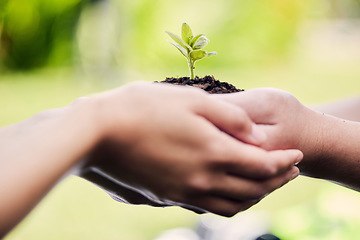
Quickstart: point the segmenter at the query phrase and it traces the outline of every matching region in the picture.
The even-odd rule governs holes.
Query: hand
[[[285,149],[300,149],[304,154],[304,160],[300,163],[303,167],[309,160],[310,156],[315,156],[317,152],[323,147],[321,145],[320,132],[322,121],[320,121],[321,114],[310,109],[301,104],[294,96],[287,92],[282,90],[269,88],[261,88],[257,89],[249,90],[241,93],[219,95],[213,96],[217,99],[225,100],[227,102],[232,103],[246,111],[249,116],[262,130],[266,132],[267,140],[260,146],[266,150]]]
[[[360,124],[355,122],[351,122],[318,112],[312,110],[304,106],[293,96],[289,93],[276,89],[265,88],[251,90],[236,94],[219,95],[214,97],[234,104],[245,110],[253,121],[258,124],[261,129],[266,132],[267,140],[260,146],[266,150],[297,148],[301,150],[304,154],[304,160],[298,165],[302,174],[314,177],[335,181],[354,189],[360,190],[360,179],[358,174],[359,166],[359,158],[360,152],[357,144],[360,140]]]
[[[88,162],[84,169],[94,169],[115,182],[134,190],[145,198],[120,196],[129,202],[159,205],[178,205],[198,212],[203,210],[226,216],[231,216],[250,207],[270,192],[278,188],[299,174],[298,169],[292,165],[302,159],[302,154],[299,150],[267,151],[252,145],[260,145],[265,139],[263,135],[250,120],[243,110],[231,104],[216,100],[209,95],[198,89],[160,84],[132,84],[120,89],[95,97],[99,105],[99,124],[104,125],[102,142],[89,156]],[[127,191],[119,193],[126,195]]]

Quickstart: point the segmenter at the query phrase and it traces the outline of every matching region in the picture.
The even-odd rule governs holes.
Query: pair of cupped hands
[[[100,186],[116,199],[131,204],[145,204],[155,206],[180,206],[198,213],[209,212],[225,216],[231,216],[254,205],[267,195],[295,178],[299,175],[299,166],[306,166],[306,158],[302,163],[303,153],[299,149],[307,151],[309,142],[307,134],[308,130],[302,127],[311,117],[312,111],[303,105],[290,94],[282,90],[266,88],[250,90],[239,93],[211,95],[199,89],[158,83],[134,83],[97,96],[101,111],[104,136],[102,141],[87,157],[86,163],[82,170],[81,176]]]

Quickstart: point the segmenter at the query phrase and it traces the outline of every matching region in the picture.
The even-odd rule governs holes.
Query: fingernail
[[[296,172],[292,174],[290,182],[291,181],[295,179],[295,178],[299,176],[299,171],[296,171]]]
[[[264,141],[268,138],[267,137],[264,131],[263,131],[255,124],[253,124],[252,129],[252,136],[255,140],[256,142],[261,143],[266,142]]]
[[[295,166],[299,164],[302,160],[303,158],[303,154],[301,154],[296,158],[296,162],[294,164]]]

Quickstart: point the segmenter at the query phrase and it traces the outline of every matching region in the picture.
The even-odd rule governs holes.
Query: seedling
[[[200,34],[193,37],[192,31],[187,23],[183,23],[182,26],[181,38],[177,35],[167,31],[165,31],[175,42],[175,43],[167,41],[175,47],[185,56],[187,60],[190,73],[190,79],[195,79],[194,68],[195,62],[206,57],[213,55],[217,55],[217,52],[207,52],[206,50],[202,50],[209,42],[209,38],[206,38],[204,34]]]

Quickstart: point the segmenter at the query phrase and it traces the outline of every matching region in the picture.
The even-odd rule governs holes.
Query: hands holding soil
[[[268,194],[297,176],[299,171],[295,164],[304,159],[298,166],[304,175],[331,180],[355,189],[360,190],[360,149],[357,145],[360,140],[360,127],[359,100],[350,100],[316,108],[317,110],[330,113],[335,116],[326,115],[304,106],[288,93],[273,89],[256,89],[234,94],[210,95],[199,89],[161,84],[131,84],[121,88],[77,101],[67,107],[45,111],[19,123],[0,129],[0,191],[2,198],[0,206],[0,216],[8,216],[0,224],[0,238],[4,235],[26,215],[56,183],[66,173],[77,164],[82,163],[81,176],[97,184],[111,194],[115,199],[134,204],[147,204],[155,206],[177,205],[198,212],[211,212],[226,216],[231,216],[252,206]],[[348,121],[334,116],[346,118],[354,121]]]
[[[231,216],[250,207],[269,193],[283,185],[298,175],[300,171],[293,165],[301,160],[303,154],[297,150],[281,150],[269,151],[256,147],[266,142],[266,137],[250,119],[244,111],[236,105],[215,99],[200,89],[159,84],[132,84],[117,90],[101,95],[97,99],[100,110],[99,114],[104,121],[99,124],[105,127],[102,143],[89,155],[88,164],[84,168],[82,176],[100,185],[118,198],[134,204],[167,205],[177,205],[199,212],[207,211],[227,216]]]
[[[300,149],[304,154],[304,160],[298,165],[303,175],[330,180],[358,190],[360,180],[358,176],[360,151],[356,144],[360,135],[360,124],[321,113],[304,106],[292,95],[284,91],[276,89],[255,89],[240,93],[208,95],[195,89],[188,91],[170,86],[160,88],[144,85],[130,86],[129,98],[136,96],[138,106],[129,105],[126,112],[139,109],[144,104],[148,105],[148,123],[137,123],[138,131],[131,131],[130,135],[136,133],[140,143],[133,146],[129,145],[120,151],[115,149],[122,144],[120,139],[112,139],[113,147],[108,143],[100,147],[92,156],[88,170],[94,170],[111,177],[124,187],[119,189],[118,184],[109,184],[103,187],[125,202],[158,206],[177,205],[199,212],[208,211],[222,215],[229,216],[246,209],[256,203],[266,195],[298,175],[298,169],[292,165],[301,160],[301,155],[298,151],[289,149]],[[317,108],[341,117],[345,116],[353,120],[360,119],[358,112],[359,101],[352,100]],[[161,99],[170,99],[170,103],[158,99],[144,100],[145,95],[163,96]],[[105,158],[114,162],[104,167],[104,152],[111,155]],[[125,142],[132,138],[124,137]],[[156,109],[156,115],[150,113]],[[137,120],[131,120],[129,126]],[[222,105],[226,102],[232,105]],[[135,163],[129,166],[128,162]]]

